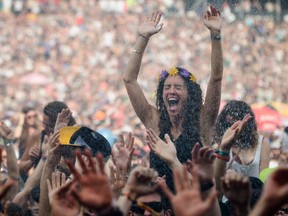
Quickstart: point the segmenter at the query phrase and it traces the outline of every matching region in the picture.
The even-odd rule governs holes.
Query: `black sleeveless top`
[[[171,170],[167,164],[167,163],[162,160],[155,154],[151,151],[150,154],[150,167],[154,169],[158,172],[159,176],[161,177],[166,174],[166,183],[169,188],[174,191],[173,174],[172,170]],[[190,159],[191,161],[191,152],[194,146],[197,142],[201,144],[200,140],[196,140],[192,142],[186,138],[181,134],[177,139],[173,142],[176,148],[177,152],[177,156],[179,160],[182,164],[186,162]],[[160,135],[160,139],[164,140],[164,135]]]

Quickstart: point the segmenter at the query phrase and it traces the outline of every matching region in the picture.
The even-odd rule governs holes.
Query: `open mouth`
[[[176,106],[178,103],[179,102],[178,99],[174,98],[169,98],[168,100],[168,104],[171,108],[171,106]]]

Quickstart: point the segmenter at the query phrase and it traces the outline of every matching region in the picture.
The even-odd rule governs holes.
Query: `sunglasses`
[[[132,204],[131,209],[131,210],[133,213],[143,215],[145,211],[146,210],[150,212],[154,215],[160,215],[159,213],[163,210],[162,202],[145,202],[143,203],[138,201],[137,204],[135,203]]]

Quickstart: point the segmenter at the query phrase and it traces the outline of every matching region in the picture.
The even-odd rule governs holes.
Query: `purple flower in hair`
[[[180,69],[180,75],[183,77],[188,78],[191,74],[185,69]]]
[[[167,77],[168,76],[168,72],[166,70],[162,70],[161,75],[160,73],[160,78],[161,80]]]

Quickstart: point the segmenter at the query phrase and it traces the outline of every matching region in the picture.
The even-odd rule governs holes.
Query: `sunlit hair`
[[[258,141],[257,125],[256,123],[255,116],[250,106],[246,103],[242,101],[232,100],[231,99],[224,107],[217,119],[214,134],[214,143],[220,143],[223,136],[226,130],[230,127],[231,127],[233,123],[239,120],[242,120],[246,114],[250,114],[252,117],[247,123],[238,140],[239,147],[242,149],[254,148],[257,145]],[[231,122],[227,121],[227,116],[229,115],[233,120],[233,122]]]
[[[199,84],[198,85],[195,81],[191,82],[191,77],[189,76],[185,77],[179,74],[182,79],[183,79],[188,91],[188,97],[183,110],[182,116],[183,120],[182,127],[182,135],[187,139],[193,143],[190,144],[195,144],[195,142],[200,142],[200,113],[202,105],[203,100],[202,99],[202,91]],[[164,137],[164,134],[167,133],[171,135],[171,131],[170,130],[172,125],[169,116],[167,109],[164,103],[163,96],[164,83],[168,76],[160,78],[157,90],[156,100],[156,104],[157,108],[160,113],[160,120],[158,125],[160,132],[160,138]],[[178,67],[175,68],[179,71],[182,71],[186,69]]]

